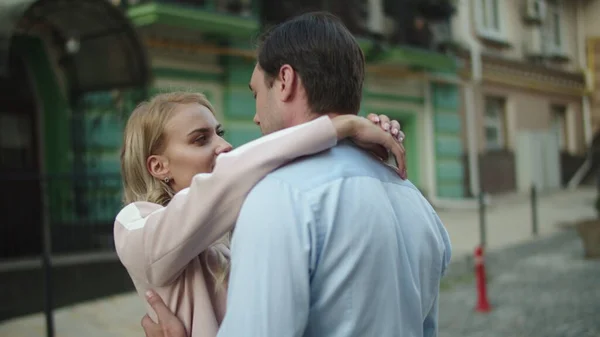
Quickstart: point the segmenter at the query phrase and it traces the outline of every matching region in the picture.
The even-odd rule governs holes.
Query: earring
[[[164,181],[167,185],[171,180],[169,177],[165,177],[164,180]]]

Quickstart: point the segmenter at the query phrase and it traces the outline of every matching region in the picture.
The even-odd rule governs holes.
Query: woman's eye
[[[225,134],[226,133],[225,130],[219,130],[218,129],[217,134],[219,137],[223,137]]]
[[[206,137],[205,136],[201,136],[195,139],[196,144],[197,143],[204,143],[206,141]]]

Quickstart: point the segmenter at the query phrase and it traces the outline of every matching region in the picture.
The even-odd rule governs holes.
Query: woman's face
[[[192,179],[196,174],[212,172],[216,158],[220,154],[230,151],[233,147],[221,137],[225,134],[221,126],[206,106],[195,104],[180,104],[176,109],[166,125],[164,132],[164,152],[160,155],[150,157],[148,162],[150,171],[155,177],[168,178],[173,189],[177,192],[190,186]]]

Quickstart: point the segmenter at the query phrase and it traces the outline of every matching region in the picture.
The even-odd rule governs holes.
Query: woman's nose
[[[217,155],[228,152],[232,150],[232,145],[227,142],[228,141],[222,140],[222,143],[218,145],[215,152],[216,154]]]

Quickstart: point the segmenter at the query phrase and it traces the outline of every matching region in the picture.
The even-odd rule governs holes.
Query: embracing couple
[[[125,130],[122,165],[126,205],[116,217],[114,233],[118,256],[128,271],[140,295],[148,298],[148,315],[142,321],[147,336],[198,337],[230,336],[255,337],[316,336],[348,337],[353,336],[436,336],[439,283],[451,256],[449,237],[433,208],[406,177],[400,125],[384,116],[358,117],[365,73],[365,58],[356,40],[338,19],[328,13],[309,13],[292,19],[269,30],[260,41],[250,87],[256,101],[255,122],[266,136],[233,150],[226,141],[211,105],[202,94],[186,93],[161,94],[138,106],[132,113]],[[389,152],[398,161],[398,169],[384,163]]]

